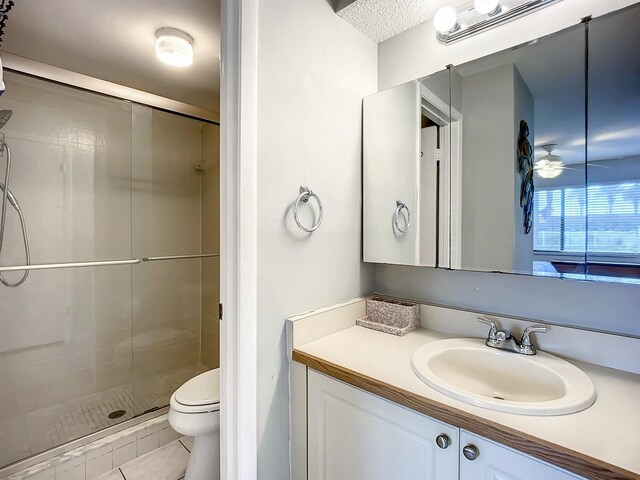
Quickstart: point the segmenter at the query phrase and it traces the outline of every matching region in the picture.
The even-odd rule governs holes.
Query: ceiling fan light
[[[534,164],[534,169],[538,174],[541,178],[550,179],[558,177],[564,169],[564,164],[560,161],[552,161],[548,160],[543,157]]]
[[[562,172],[562,170],[538,170],[537,173],[543,178],[548,179],[552,179],[558,177]]]

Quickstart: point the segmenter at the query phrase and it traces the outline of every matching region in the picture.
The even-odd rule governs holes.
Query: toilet
[[[175,391],[170,400],[169,422],[173,429],[180,434],[195,437],[186,473],[184,480],[220,480],[220,399],[219,392],[220,376],[219,369],[213,369],[190,379]]]

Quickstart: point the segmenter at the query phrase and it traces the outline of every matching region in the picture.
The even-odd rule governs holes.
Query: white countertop
[[[454,336],[424,329],[420,329],[401,337],[354,326],[299,346],[294,349],[334,364],[446,405],[567,448],[632,472],[640,477],[640,375],[575,361],[571,362],[583,370],[592,380],[597,392],[597,400],[590,408],[574,414],[559,416],[527,416],[503,413],[481,408],[456,400],[438,392],[421,381],[411,369],[410,360],[414,351],[425,343]]]

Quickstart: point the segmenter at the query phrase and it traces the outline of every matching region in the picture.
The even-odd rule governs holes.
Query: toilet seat
[[[187,413],[202,413],[218,411],[220,407],[220,396],[219,391],[220,377],[220,373],[219,369],[214,369],[196,376],[188,381],[175,391],[170,400],[170,407],[178,412]]]

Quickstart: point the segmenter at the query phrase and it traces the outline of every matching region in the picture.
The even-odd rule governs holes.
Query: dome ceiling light
[[[433,21],[438,40],[444,44],[449,44],[479,33],[515,19],[523,15],[528,14],[540,8],[548,6],[562,0],[474,0],[474,7],[460,13],[456,12],[455,8],[449,5],[441,7],[435,14]]]
[[[156,41],[155,46],[157,58],[166,64],[176,67],[187,67],[193,63],[193,38],[185,32],[178,29],[165,27],[161,28],[156,31]]]

